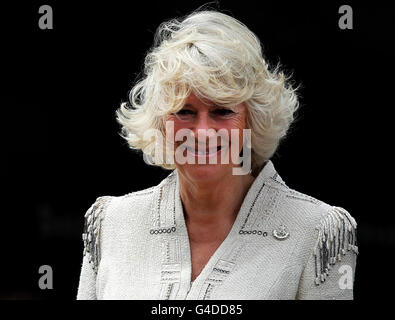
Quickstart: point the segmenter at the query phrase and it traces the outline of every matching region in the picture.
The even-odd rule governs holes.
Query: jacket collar
[[[241,234],[240,232],[251,230],[244,230],[249,227],[251,221],[256,219],[249,219],[254,215],[258,215],[263,212],[269,214],[270,208],[266,206],[265,210],[261,207],[266,204],[258,199],[263,199],[270,188],[267,188],[275,182],[283,184],[283,181],[277,172],[271,160],[268,160],[255,179],[247,193],[244,199],[234,224],[229,235],[234,234]],[[164,180],[168,180],[169,190],[172,194],[172,196],[168,198],[168,204],[169,202],[173,205],[167,205],[167,210],[160,213],[167,215],[166,221],[171,223],[171,227],[186,229],[185,221],[182,203],[180,195],[179,176],[177,169],[176,169]],[[271,195],[272,199],[276,195]],[[258,210],[260,212],[254,212]]]
[[[272,185],[282,181],[275,169],[273,163],[269,160],[261,170],[250,187],[244,199],[235,221],[229,233],[211,257],[191,286],[191,251],[188,232],[185,221],[183,209],[179,191],[179,177],[176,169],[155,189],[155,197],[153,203],[153,226],[150,231],[153,236],[158,237],[164,247],[164,259],[162,265],[161,280],[168,281],[168,275],[171,271],[173,281],[180,283],[180,295],[187,295],[190,291],[193,297],[197,295],[202,282],[209,278],[219,284],[232,270],[238,255],[252,238],[259,238],[263,241],[270,240],[266,237],[270,234],[271,227],[268,219],[271,213],[275,213],[276,204],[279,192],[278,188],[271,188]],[[226,270],[224,274],[218,274],[215,269]],[[168,288],[172,289],[170,282]]]

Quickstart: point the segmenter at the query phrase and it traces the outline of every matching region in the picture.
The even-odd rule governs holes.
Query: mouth
[[[193,148],[186,146],[185,145],[185,149],[189,152],[196,156],[210,156],[215,154],[219,152],[223,147],[224,146],[219,146],[215,148],[210,148],[212,149],[207,148],[206,150],[201,150],[198,148]]]

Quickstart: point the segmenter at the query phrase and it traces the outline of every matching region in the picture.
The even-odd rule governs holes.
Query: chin
[[[231,174],[231,168],[227,168],[228,166],[217,164],[203,164],[199,165],[198,163],[193,165],[186,165],[180,166],[179,170],[183,172],[189,179],[196,181],[202,182],[207,182],[217,180],[226,175],[230,172]]]

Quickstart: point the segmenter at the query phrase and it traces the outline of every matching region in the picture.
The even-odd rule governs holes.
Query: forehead
[[[189,107],[191,106],[197,108],[206,108],[218,106],[219,105],[215,103],[210,100],[206,99],[199,98],[193,93],[191,93],[186,99],[184,105],[184,106]],[[237,105],[233,108],[231,109],[241,110],[245,110],[245,103],[240,103],[242,104]]]
[[[192,93],[186,98],[185,103],[185,105],[191,105],[196,107],[203,106],[201,107],[206,107],[215,105],[213,102],[207,99],[203,99],[199,98],[193,93]]]

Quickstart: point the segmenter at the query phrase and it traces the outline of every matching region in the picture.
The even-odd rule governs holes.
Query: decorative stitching
[[[168,283],[166,295],[165,297],[165,300],[168,300],[170,298],[171,292],[173,288],[173,283],[169,284]]]
[[[205,293],[203,297],[203,300],[207,300],[209,297],[210,292],[211,294],[212,289],[212,285],[210,284],[209,283],[206,289]]]
[[[173,191],[174,189],[173,196],[173,222],[175,226],[176,224],[176,216],[175,212],[176,200],[176,184],[174,184],[174,186]]]
[[[162,199],[163,186],[162,188],[162,185],[159,189],[159,194],[157,202],[157,209],[156,207],[157,216],[156,214],[157,220],[157,224],[159,227],[161,223],[160,222],[160,207]]]
[[[179,273],[179,271],[174,271],[176,270],[172,271],[169,271],[165,270],[160,272],[163,274],[170,274]]]
[[[286,189],[289,189],[289,187],[283,182],[277,180],[277,175],[278,175],[276,172],[275,176],[271,177],[270,178],[272,182],[274,182],[279,185]]]
[[[125,195],[124,194],[124,198],[127,198],[132,196],[136,196],[150,194],[154,192],[154,188],[157,186],[154,186],[147,189],[138,191],[136,191],[132,192]]]
[[[249,207],[249,211],[241,228],[241,230],[244,229],[245,226],[248,220],[254,206],[257,200],[257,199],[260,195],[262,190],[265,185],[265,183],[263,183],[258,192],[258,193],[255,198],[250,208]]]
[[[345,255],[347,250],[348,251],[352,250],[355,254],[358,254],[358,249],[356,239],[356,230],[357,226],[356,222],[346,210],[340,207],[332,207],[328,214],[322,219],[316,228],[318,231],[318,238],[313,250],[315,267],[315,284],[318,285],[326,280],[332,265],[341,260],[341,255]]]
[[[170,227],[158,228],[151,228],[150,230],[150,234],[155,235],[165,233],[171,233],[176,231],[176,227],[174,226]]]
[[[96,199],[95,203],[88,209],[84,216],[85,219],[82,237],[84,245],[83,256],[87,255],[89,259],[89,263],[92,264],[93,271],[94,270],[96,274],[101,257],[100,243],[101,223],[103,218],[102,213],[107,207],[112,197],[110,196],[104,196]]]
[[[307,197],[308,196],[304,197],[300,197],[292,195],[286,195],[286,197],[291,198],[298,200],[307,201],[314,204],[319,204],[319,201],[313,198]]]
[[[313,197],[302,193],[292,189],[288,188],[287,197],[292,198],[299,200],[309,201],[310,202],[318,205],[323,203],[322,201],[317,199]]]
[[[219,282],[223,282],[223,279],[218,279],[210,278],[211,277],[207,278],[207,281]]]
[[[266,231],[258,230],[239,230],[239,234],[245,235],[246,234],[250,235],[251,234],[261,235],[265,237],[266,237],[268,233]]]
[[[229,274],[230,271],[228,270],[226,270],[214,267],[213,270],[218,272],[223,273]]]

